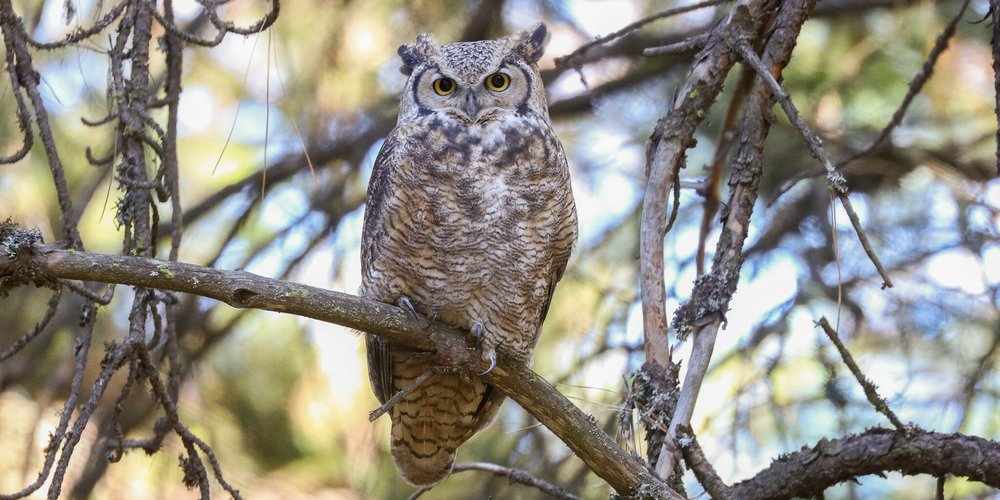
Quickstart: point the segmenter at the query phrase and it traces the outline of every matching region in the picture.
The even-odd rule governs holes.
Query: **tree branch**
[[[657,474],[665,478],[674,468],[678,451],[676,438],[679,426],[689,424],[703,381],[708,369],[718,333],[725,321],[725,316],[737,287],[743,262],[743,246],[747,237],[763,168],[763,143],[774,120],[771,110],[775,98],[766,86],[755,84],[747,104],[737,149],[732,164],[729,199],[722,217],[723,222],[711,272],[697,279],[690,300],[676,311],[673,323],[680,337],[693,332],[693,345],[677,406],[661,448],[656,465]],[[802,25],[815,4],[815,0],[782,3],[771,25],[763,57],[768,68],[778,75],[789,61]],[[734,40],[748,41],[760,27],[751,26],[750,19],[761,22],[754,12],[739,4],[733,11],[733,29],[726,32],[723,43],[732,45]]]
[[[622,37],[654,21],[664,18],[677,15],[704,8],[716,6],[729,0],[706,0],[695,4],[669,9],[640,19],[614,32],[604,36],[601,36],[579,47],[572,52],[562,57],[556,58],[555,63],[557,67],[572,65],[576,60],[580,56],[585,53],[594,46],[601,45]]]
[[[640,249],[640,287],[642,303],[646,358],[666,367],[671,363],[667,332],[663,267],[663,239],[668,228],[667,201],[676,181],[678,172],[684,163],[686,150],[693,145],[694,132],[721,91],[726,76],[736,60],[734,51],[724,42],[725,34],[732,29],[732,17],[728,17],[713,29],[706,47],[696,57],[696,63],[690,68],[686,81],[678,91],[677,98],[666,115],[660,119],[650,138],[646,159],[647,181],[641,218]],[[760,0],[752,2],[751,13],[759,13],[764,2]]]
[[[883,280],[882,288],[890,288],[894,285],[877,255],[872,248],[847,193],[846,180],[837,170],[829,159],[822,145],[822,141],[814,130],[805,123],[788,94],[756,55],[746,41],[738,41],[736,46],[746,63],[755,69],[762,81],[768,85],[792,124],[799,131],[806,142],[812,155],[823,164],[827,172],[828,183],[833,191],[840,200],[845,210],[863,248]]]
[[[456,367],[472,374],[483,371],[486,367],[462,331],[439,324],[417,320],[397,307],[347,294],[264,277],[240,270],[226,271],[184,263],[132,256],[122,256],[64,250],[45,244],[10,245],[4,244],[9,250],[0,255],[0,295],[13,287],[30,281],[40,285],[51,284],[58,278],[113,283],[188,293],[219,300],[237,308],[252,308],[287,313],[337,324],[379,335],[394,342],[434,353],[436,363]],[[554,433],[599,476],[621,494],[635,494],[640,491],[680,499],[638,461],[626,453],[602,430],[596,426],[594,418],[584,413],[550,384],[528,368],[502,355],[495,369],[483,378],[498,387]],[[19,227],[0,224],[0,242],[16,238]]]
[[[823,439],[813,447],[779,457],[767,468],[748,480],[735,484],[730,490],[731,497],[742,499],[771,498],[816,497],[832,485],[861,476],[896,471],[906,475],[927,474],[938,476],[951,474],[982,482],[995,488],[1000,486],[1000,443],[973,436],[930,432],[912,428],[904,432],[875,428],[864,433],[831,440]]]
[[[501,466],[496,464],[481,462],[473,462],[454,465],[452,473],[471,471],[482,471],[489,472],[498,476],[508,477],[511,482],[516,482],[537,489],[551,497],[563,500],[578,500],[578,497],[557,486],[533,476],[525,470]],[[418,498],[424,493],[430,490],[434,485],[420,487],[408,499],[413,500]]]
[[[887,400],[879,395],[875,386],[861,371],[859,367],[846,347],[840,339],[837,331],[833,328],[824,316],[817,323],[835,346],[847,366],[858,382],[862,387],[867,399],[876,410],[886,416],[897,430],[904,431],[906,427],[889,407]]]

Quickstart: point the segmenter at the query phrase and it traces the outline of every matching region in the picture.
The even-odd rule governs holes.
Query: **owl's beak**
[[[480,108],[476,100],[476,96],[474,92],[470,92],[466,95],[465,102],[465,106],[464,110],[469,118],[470,122],[475,122],[477,118],[478,112]]]

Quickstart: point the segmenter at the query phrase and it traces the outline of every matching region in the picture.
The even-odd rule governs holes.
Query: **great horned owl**
[[[536,64],[543,52],[548,32],[543,24],[498,40],[438,45],[429,34],[398,50],[408,80],[401,99],[398,121],[377,155],[368,191],[362,241],[362,294],[472,332],[485,359],[494,362],[497,348],[520,361],[529,363],[557,281],[561,278],[576,238],[577,220],[565,154],[551,127],[543,85]],[[406,480],[417,485],[436,483],[451,472],[457,447],[494,418],[506,396],[480,379],[436,372],[391,408],[391,451],[395,463]],[[375,396],[383,403],[432,367],[427,355],[366,335],[370,382]]]

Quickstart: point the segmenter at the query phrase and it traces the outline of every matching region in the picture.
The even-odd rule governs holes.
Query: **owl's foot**
[[[475,322],[472,327],[472,332],[475,336],[475,342],[477,347],[482,347],[482,337],[484,329],[482,322]]]
[[[420,318],[415,309],[412,303],[409,298],[405,296],[401,296],[397,302],[397,306],[404,310],[406,312],[410,314],[414,319],[419,320]]]
[[[481,376],[488,374],[495,368],[497,360],[496,353],[493,348],[484,348],[483,343],[484,337],[483,339],[484,328],[481,322],[477,322],[472,326],[472,331],[475,335],[476,346],[482,351],[481,355],[482,359],[489,361],[490,365],[485,371],[478,374]]]
[[[483,352],[482,358],[490,362],[490,366],[483,372],[478,375],[483,376],[489,374],[496,366],[497,359],[495,351]]]

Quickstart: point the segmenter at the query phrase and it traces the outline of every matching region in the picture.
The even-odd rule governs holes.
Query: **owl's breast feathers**
[[[489,258],[503,265],[503,258],[519,260],[523,253],[536,253],[534,267],[540,272],[556,263],[550,259],[561,255],[564,239],[575,240],[576,220],[567,166],[561,146],[547,123],[534,116],[509,115],[481,124],[470,125],[446,116],[432,115],[414,123],[403,125],[393,147],[398,162],[392,167],[389,183],[396,194],[396,207],[383,215],[389,219],[386,229],[405,232],[404,247],[423,252],[464,252],[466,257]],[[451,256],[442,254],[441,259],[448,260]]]

